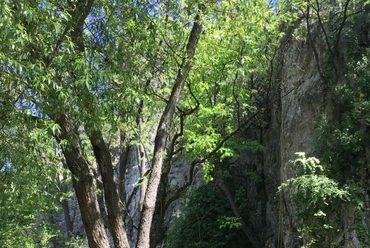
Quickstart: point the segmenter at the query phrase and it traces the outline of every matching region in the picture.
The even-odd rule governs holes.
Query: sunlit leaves
[[[218,219],[218,221],[220,224],[220,228],[229,228],[227,229],[236,228],[240,228],[242,226],[240,218],[234,217],[222,216],[222,217]]]
[[[185,148],[190,156],[197,157],[204,156],[213,150],[223,138],[240,127],[247,116],[258,108],[253,100],[257,92],[258,87],[266,87],[263,80],[259,81],[259,79],[267,76],[270,59],[276,51],[279,41],[283,34],[279,30],[280,18],[265,1],[223,1],[214,5],[204,18],[204,34],[200,42],[189,81],[189,86],[186,90],[182,104],[184,109],[191,109],[196,108],[193,115],[188,117],[185,122],[185,135],[186,141]],[[233,144],[226,142],[219,150],[217,154],[222,159],[235,156],[235,149],[242,148],[243,144]]]
[[[167,128],[168,136],[173,137],[175,132],[183,134],[173,146],[183,146],[191,159],[201,159],[211,154],[221,160],[235,156],[235,151],[244,149],[248,144],[230,139],[227,143],[224,137],[230,137],[245,124],[245,120],[257,109],[254,98],[259,88],[263,88],[264,80],[255,80],[267,76],[266,66],[282,35],[279,31],[279,18],[265,1],[210,1],[200,4],[196,1],[113,1],[103,0],[95,1],[83,24],[77,27],[74,1],[56,1],[28,0],[18,4],[13,1],[2,1],[0,11],[3,17],[0,21],[0,34],[4,37],[0,45],[1,95],[7,118],[3,123],[7,127],[2,135],[7,142],[1,143],[4,148],[0,152],[9,163],[16,176],[10,178],[16,188],[26,179],[25,170],[33,177],[33,190],[40,193],[40,200],[46,199],[46,194],[54,191],[52,184],[56,182],[58,175],[63,174],[61,163],[61,149],[73,143],[82,150],[81,155],[89,162],[94,162],[88,135],[95,130],[101,130],[107,140],[117,142],[118,134],[123,134],[133,144],[150,143],[162,112],[170,96],[173,85],[182,73],[190,73],[186,78],[186,86],[173,121]],[[202,24],[203,31],[194,57],[185,71],[184,61],[188,62],[186,47],[196,14]],[[71,126],[67,128],[56,125],[53,121],[62,115],[68,116]],[[204,175],[209,176],[214,167],[211,156],[205,162]],[[55,140],[64,129],[71,139]],[[38,206],[34,202],[35,194],[25,199],[33,206]],[[63,194],[55,198],[64,199],[70,194]],[[17,157],[18,149],[22,156]],[[38,213],[32,212],[34,218]]]
[[[42,221],[50,211],[57,208],[57,197],[55,184],[58,174],[58,170],[60,158],[56,150],[51,150],[52,148],[47,143],[52,141],[46,137],[42,130],[35,130],[31,133],[24,133],[24,129],[20,128],[13,128],[7,136],[5,143],[0,143],[0,154],[6,158],[7,166],[3,167],[0,172],[0,189],[2,193],[0,200],[0,220],[2,224],[0,228],[0,245],[6,247],[17,247],[26,243],[34,244],[43,240],[43,235],[52,235],[51,229],[48,226],[44,231]]]

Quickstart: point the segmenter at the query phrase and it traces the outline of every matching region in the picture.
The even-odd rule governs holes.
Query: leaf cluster
[[[314,214],[323,210],[320,208],[326,208],[332,201],[339,200],[347,201],[350,193],[346,190],[340,188],[338,183],[332,179],[329,178],[325,175],[323,167],[318,159],[313,157],[307,158],[305,157],[305,153],[300,152],[296,154],[300,157],[290,162],[297,173],[297,175],[283,183],[279,188],[280,191],[284,189],[290,189],[292,193],[292,200],[298,209],[299,213],[304,216],[309,216],[313,213]]]

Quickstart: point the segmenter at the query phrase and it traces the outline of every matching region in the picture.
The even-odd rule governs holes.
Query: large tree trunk
[[[113,166],[110,153],[106,145],[105,145],[101,131],[96,130],[89,136],[91,144],[92,144],[95,157],[102,177],[104,192],[105,201],[107,208],[108,212],[108,216],[109,228],[113,238],[114,242],[116,248],[128,248],[129,245],[125,229],[123,219],[124,221],[124,203],[120,201],[116,185],[114,181],[114,175]]]
[[[93,173],[90,169],[90,165],[86,159],[83,156],[81,148],[78,143],[79,137],[74,131],[74,127],[70,121],[67,114],[61,114],[53,118],[56,123],[61,127],[61,132],[57,139],[60,144],[64,139],[68,143],[62,146],[64,156],[69,169],[71,171],[73,179],[73,185],[79,205],[89,245],[92,248],[98,248],[109,247],[108,239],[106,234],[97,199],[96,190]]]
[[[191,60],[194,55],[195,49],[202,31],[202,26],[200,22],[200,16],[197,15],[187,44],[185,57],[184,57],[180,68],[168,102],[162,115],[157,130],[155,140],[154,153],[152,163],[152,167],[144,200],[141,220],[139,228],[139,235],[137,247],[142,248],[148,248],[150,245],[150,232],[155,206],[161,175],[166,142],[168,135],[167,131],[173,119],[173,114],[175,113],[176,107],[181,97],[181,93],[184,87],[186,79],[191,67]]]
[[[96,193],[96,182],[89,162],[84,157],[79,142],[79,136],[74,131],[74,127],[69,118],[67,113],[62,113],[51,118],[61,127],[61,133],[56,138],[60,145],[62,141],[66,141],[68,145],[62,145],[63,153],[68,167],[72,174],[72,180],[81,213],[81,215],[90,248],[100,248],[109,247],[109,244],[100,210]],[[66,30],[66,34],[69,28],[71,31],[71,39],[81,53],[84,51],[83,40],[82,34],[85,21],[93,6],[94,0],[79,0],[77,1],[69,1],[70,9],[71,10],[69,14],[72,16],[72,20]],[[50,65],[52,59],[47,59],[44,61],[46,66]],[[60,42],[65,38],[62,36]]]
[[[109,247],[109,244],[105,230],[103,220],[102,220],[99,208],[95,191],[94,179],[92,174],[85,174],[84,176],[76,177],[79,179],[73,179],[73,183],[78,201],[87,237],[90,248],[96,248]]]

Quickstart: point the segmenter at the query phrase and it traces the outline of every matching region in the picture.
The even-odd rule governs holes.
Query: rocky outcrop
[[[275,98],[269,112],[269,123],[258,132],[259,139],[266,149],[262,156],[257,157],[254,167],[255,172],[263,179],[262,183],[251,180],[248,186],[247,197],[249,204],[249,216],[253,219],[249,223],[259,235],[265,247],[299,247],[301,243],[297,230],[299,221],[296,216],[295,210],[289,202],[289,192],[285,190],[283,194],[278,194],[278,185],[295,175],[288,161],[295,158],[294,153],[303,151],[312,155],[313,149],[313,138],[315,134],[315,122],[318,118],[323,107],[323,95],[320,86],[320,76],[318,72],[315,59],[309,46],[303,42],[297,42],[293,44],[288,44],[281,59],[280,75],[278,75],[274,89]]]
[[[319,27],[317,28],[314,42],[307,37],[288,41],[283,46],[276,71],[273,94],[275,97],[269,110],[270,123],[261,131],[260,138],[261,143],[266,147],[266,152],[257,159],[255,170],[263,180],[264,189],[258,193],[258,184],[251,181],[248,187],[247,198],[251,203],[248,215],[257,219],[250,222],[251,226],[264,242],[264,247],[268,248],[283,247],[291,248],[304,246],[304,241],[300,238],[298,230],[302,228],[302,224],[305,220],[298,217],[297,212],[291,201],[291,192],[287,189],[278,194],[278,188],[280,184],[295,176],[294,172],[289,161],[296,158],[295,152],[304,152],[309,156],[314,156],[320,158],[315,145],[317,123],[324,112],[330,118],[335,118],[334,114],[341,111],[335,104],[327,90],[320,66],[327,62],[328,54],[327,48]],[[327,238],[327,242],[332,244],[336,247],[352,248],[357,247],[363,247],[360,240],[359,225],[366,230],[368,216],[367,212],[362,212],[359,218],[352,205],[342,204],[340,216],[340,228],[336,230]],[[346,64],[348,44],[345,36],[340,39],[341,48],[339,52],[343,61],[335,62],[338,70],[338,80],[344,80],[345,64]]]

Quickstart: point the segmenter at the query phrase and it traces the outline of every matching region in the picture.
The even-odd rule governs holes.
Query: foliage
[[[351,195],[350,204],[356,211],[355,216],[363,216],[356,218],[355,227],[359,235],[361,244],[366,246],[368,230],[363,221],[364,201],[367,193],[363,189],[368,187],[367,176],[369,157],[369,145],[370,140],[369,131],[370,116],[368,111],[369,107],[370,92],[369,83],[370,76],[368,70],[369,49],[361,55],[358,50],[351,53],[351,60],[348,64],[347,73],[343,81],[337,83],[335,87],[331,90],[336,105],[332,119],[324,115],[318,123],[316,145],[316,149],[320,152],[323,162],[327,168],[327,175],[335,179],[347,187]]]
[[[355,60],[349,64],[349,69],[344,82],[337,84],[333,93],[336,97],[340,114],[332,121],[324,118],[319,122],[318,131],[319,131],[317,144],[320,150],[326,163],[335,166],[331,171],[339,180],[349,180],[341,172],[346,171],[356,177],[361,177],[366,167],[366,162],[364,152],[370,140],[368,133],[368,126],[370,122],[370,116],[368,112],[370,104],[370,90],[368,82],[370,78],[368,70],[368,65],[369,53],[365,53],[359,61]]]
[[[278,191],[289,190],[292,202],[296,208],[299,217],[303,219],[302,227],[299,230],[303,238],[308,245],[312,245],[316,242],[324,242],[324,238],[326,234],[331,233],[337,228],[337,222],[328,218],[336,211],[341,210],[336,207],[350,200],[350,192],[345,188],[341,188],[337,182],[326,175],[323,167],[318,159],[313,157],[306,158],[303,152],[297,153],[298,158],[291,162],[292,166],[298,175],[281,184]]]
[[[87,248],[88,246],[85,239],[78,236],[71,238],[64,243],[64,247],[69,248]]]
[[[42,212],[53,210],[57,201],[69,197],[68,193],[56,193],[55,186],[59,184],[59,175],[64,174],[62,163],[69,159],[72,181],[76,183],[85,178],[75,174],[96,175],[105,171],[95,166],[102,158],[94,152],[100,150],[91,143],[98,140],[93,134],[100,133],[103,137],[98,143],[108,150],[111,143],[120,143],[121,148],[144,143],[149,145],[147,154],[153,155],[154,145],[152,134],[158,125],[161,116],[166,110],[175,85],[180,81],[187,86],[178,94],[179,103],[174,106],[175,112],[161,134],[166,135],[167,145],[175,151],[185,150],[191,160],[205,162],[205,175],[209,175],[214,166],[211,159],[215,156],[221,160],[236,156],[236,151],[246,144],[254,150],[262,150],[256,142],[236,141],[233,136],[245,127],[262,108],[258,100],[268,89],[270,71],[266,70],[279,46],[279,42],[284,34],[280,30],[281,18],[265,0],[251,1],[206,1],[202,4],[192,1],[81,1],[30,0],[18,1],[6,0],[0,2],[0,37],[0,112],[1,116],[0,145],[1,187],[5,192],[1,197],[1,219],[4,223],[4,241],[13,236],[29,238],[33,235],[25,235]],[[189,38],[194,23],[202,25],[203,30],[194,57],[189,58]],[[12,206],[16,206],[13,222],[5,218]],[[24,235],[9,234],[7,230],[18,231]],[[107,186],[107,180],[103,177],[103,185]],[[113,168],[110,160],[107,169]],[[112,174],[110,178],[114,185],[114,178]],[[99,205],[95,202],[89,207]],[[26,242],[18,239],[19,244]],[[100,219],[100,215],[91,219]],[[286,22],[290,22],[285,14]]]
[[[184,93],[184,97],[180,107],[186,110],[193,110],[192,115],[186,117],[184,125],[184,146],[188,158],[198,158],[210,153],[228,136],[243,128],[251,113],[258,111],[261,106],[257,106],[255,99],[262,96],[258,96],[258,89],[268,88],[267,78],[270,72],[265,65],[270,63],[270,59],[278,48],[279,41],[283,35],[279,28],[280,16],[276,15],[266,1],[256,1],[252,2],[244,1],[223,1],[215,7],[215,14],[209,17],[205,25],[205,32],[198,47],[199,51],[194,62],[192,73],[189,77],[189,83]],[[238,149],[242,149],[246,146],[258,149],[258,145],[248,140],[231,137],[217,150],[217,156],[221,161],[227,158],[236,157]],[[204,169],[211,171],[214,165],[208,165]],[[211,160],[206,162],[210,164],[214,164]],[[249,26],[248,23],[255,23]]]
[[[240,230],[241,223],[238,218],[234,217],[228,201],[220,193],[220,191],[211,184],[204,186],[202,186],[191,193],[183,213],[175,221],[174,225],[168,235],[168,240],[167,247],[173,248],[198,247],[223,247],[242,234]]]
[[[61,196],[55,187],[60,169],[60,157],[56,150],[53,149],[53,140],[44,136],[42,130],[36,129],[31,133],[26,132],[29,125],[34,125],[29,116],[21,113],[8,113],[8,120],[2,120],[2,128],[0,131],[0,147],[2,167],[0,169],[0,190],[2,193],[0,197],[0,242],[0,247],[14,247],[25,246],[34,247],[35,244],[40,243],[45,247],[49,239],[57,235],[53,227],[48,223],[48,215],[54,210],[58,209],[57,202]],[[17,126],[11,125],[12,122],[19,122]]]
[[[222,228],[240,228],[242,225],[240,221],[240,218],[234,216],[230,217],[226,216],[223,216],[219,218],[218,221],[220,225],[219,227]]]

